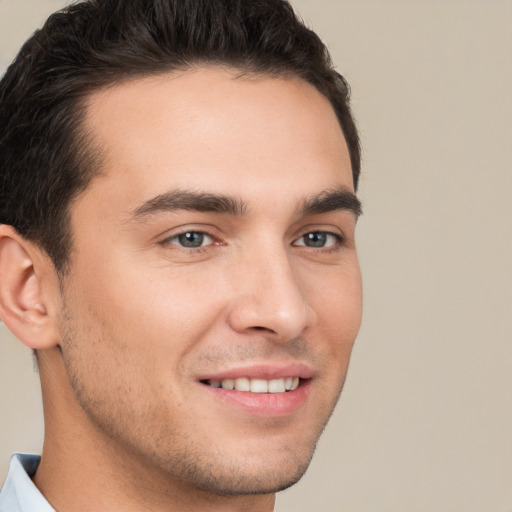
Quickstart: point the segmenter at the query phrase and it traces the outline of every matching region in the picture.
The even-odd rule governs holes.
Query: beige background
[[[512,507],[512,1],[418,0],[294,0],[294,5],[330,46],[336,64],[352,84],[354,108],[362,135],[365,160],[361,191],[366,210],[359,227],[359,248],[365,280],[365,316],[341,403],[322,440],[310,470],[302,482],[279,497],[277,512],[511,512]],[[0,335],[0,483],[5,476],[11,451],[40,451],[42,436],[41,407],[37,380],[29,353],[3,329]],[[4,69],[25,37],[63,0],[0,0],[0,69]]]

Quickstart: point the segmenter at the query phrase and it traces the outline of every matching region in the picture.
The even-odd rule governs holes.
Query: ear
[[[56,298],[60,296],[58,278],[54,267],[49,258],[33,243],[20,236],[12,226],[6,225],[0,225],[0,317],[13,334],[28,347],[34,349],[48,349],[59,344],[59,336],[56,320]]]

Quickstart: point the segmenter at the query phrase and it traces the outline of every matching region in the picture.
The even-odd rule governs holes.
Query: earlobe
[[[0,318],[17,338],[30,348],[35,349],[47,349],[58,344],[58,334],[52,306],[47,303],[42,292],[43,276],[48,270],[48,264],[41,256],[40,250],[36,248],[34,244],[20,236],[11,226],[0,225]]]

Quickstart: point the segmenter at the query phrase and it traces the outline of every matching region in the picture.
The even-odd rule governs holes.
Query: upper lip
[[[257,364],[245,365],[205,374],[200,376],[198,380],[206,380],[221,381],[226,379],[247,378],[256,378],[268,380],[285,378],[290,377],[298,377],[302,379],[311,379],[314,375],[314,370],[308,365],[303,363],[295,362],[295,363],[276,365],[278,364]]]

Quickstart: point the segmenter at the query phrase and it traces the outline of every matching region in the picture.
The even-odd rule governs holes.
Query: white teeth
[[[238,391],[251,391],[250,379],[246,378],[238,378],[234,380],[235,384],[235,389]]]
[[[221,381],[217,381],[213,380],[209,381],[209,385],[216,388],[222,388],[228,390],[233,390],[256,393],[282,393],[295,390],[299,385],[300,377],[289,377],[285,378],[268,380],[262,379],[251,379],[243,377],[245,378],[225,379]]]
[[[271,393],[283,393],[286,391],[285,384],[285,380],[283,379],[273,379],[275,380],[270,380],[268,383],[268,391]]]
[[[235,381],[231,379],[226,379],[222,381],[222,387],[223,389],[232,390],[235,388]]]
[[[268,382],[267,380],[259,379],[251,379],[251,383],[250,388],[251,392],[256,393],[267,393],[268,391]]]

